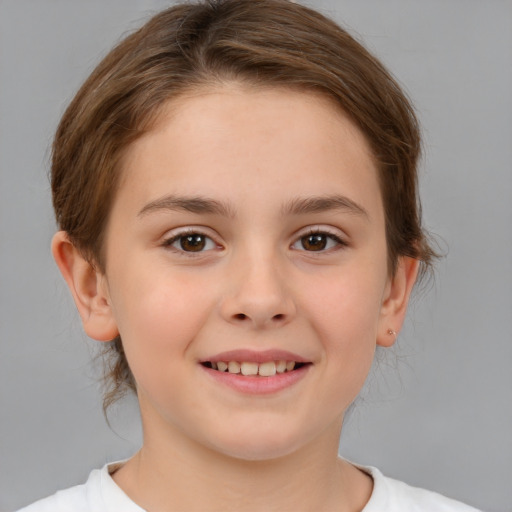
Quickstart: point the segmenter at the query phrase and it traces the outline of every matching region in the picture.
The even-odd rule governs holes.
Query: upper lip
[[[262,363],[272,361],[293,361],[301,363],[306,363],[310,361],[294,353],[284,350],[276,349],[272,349],[261,351],[256,351],[248,349],[238,349],[236,350],[226,351],[201,360],[201,362],[218,362],[222,361],[227,362],[232,361]]]

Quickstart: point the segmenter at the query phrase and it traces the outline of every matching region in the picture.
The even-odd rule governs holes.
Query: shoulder
[[[99,470],[92,471],[86,483],[62,490],[51,496],[47,497],[19,510],[18,512],[96,512],[100,510],[104,512],[145,512],[128,497],[116,484],[110,475],[117,464],[110,464]]]
[[[86,500],[87,491],[86,490],[86,484],[80,485],[65,490],[59,491],[55,494],[46,498],[39,500],[19,510],[18,512],[63,512],[66,510],[70,512],[85,512],[90,510]]]
[[[369,467],[359,467],[364,471],[370,474],[374,481],[374,489],[371,497],[363,512],[429,512],[434,511],[438,512],[479,512],[477,509],[434,492],[410,486],[400,481],[383,476],[381,472],[375,468]]]

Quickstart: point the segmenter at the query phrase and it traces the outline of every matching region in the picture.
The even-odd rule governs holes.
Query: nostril
[[[260,318],[256,315],[254,317],[250,315],[243,313],[236,313],[231,316],[232,321],[242,322],[246,322],[252,320],[257,324],[266,323],[266,319],[272,322],[281,323],[286,320],[287,316],[288,315],[279,313],[272,316],[270,318],[267,316]]]

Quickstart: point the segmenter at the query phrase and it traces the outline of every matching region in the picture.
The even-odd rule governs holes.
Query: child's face
[[[399,329],[402,317],[395,306],[397,290],[388,274],[383,207],[374,163],[363,135],[332,103],[322,97],[285,90],[249,90],[232,86],[183,99],[173,104],[156,128],[131,146],[124,160],[123,176],[107,228],[105,293],[138,386],[146,440],[163,435],[178,437],[240,458],[263,459],[284,455],[320,439],[337,437],[344,412],[360,390],[372,362],[376,343],[390,344],[389,328]],[[274,376],[245,377],[208,368],[206,362],[268,362],[261,371],[274,372],[272,361],[295,360],[307,363],[300,369]]]

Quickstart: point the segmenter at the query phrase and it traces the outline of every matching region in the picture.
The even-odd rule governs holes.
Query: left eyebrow
[[[229,217],[233,217],[234,213],[228,204],[208,198],[198,196],[194,197],[179,196],[173,195],[168,195],[157,199],[147,204],[139,211],[138,216],[143,217],[150,213],[160,211],[186,211],[198,214],[214,214]]]
[[[294,199],[285,205],[282,211],[283,215],[291,214],[294,215],[299,215],[325,212],[333,210],[340,210],[352,214],[358,215],[369,219],[369,214],[365,209],[354,201],[344,196],[338,195],[332,195],[330,196],[325,196],[298,198]]]

